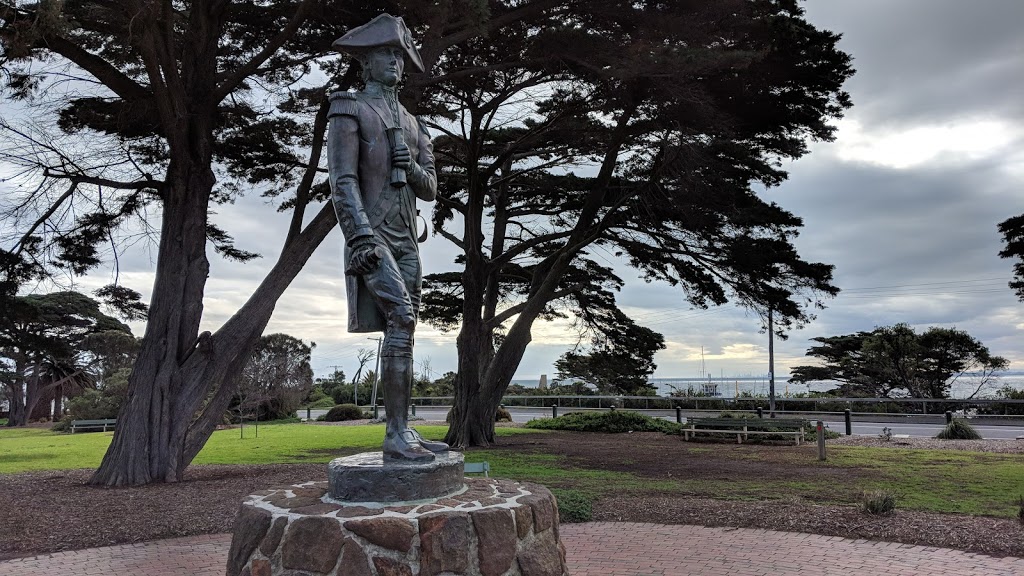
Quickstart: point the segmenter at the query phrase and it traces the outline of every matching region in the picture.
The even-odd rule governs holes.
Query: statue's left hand
[[[392,162],[393,167],[405,170],[407,172],[411,170],[413,164],[410,150],[404,142],[401,142],[396,145],[393,151]]]

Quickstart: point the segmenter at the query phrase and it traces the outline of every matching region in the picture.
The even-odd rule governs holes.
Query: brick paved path
[[[696,526],[631,523],[590,523],[562,525],[561,534],[568,551],[569,568],[572,576],[761,576],[878,575],[895,576],[927,574],[931,576],[1024,576],[1024,558],[998,558],[952,550],[796,533],[749,529],[710,528]],[[135,576],[223,576],[230,534],[219,534],[75,551],[0,562],[0,576]]]

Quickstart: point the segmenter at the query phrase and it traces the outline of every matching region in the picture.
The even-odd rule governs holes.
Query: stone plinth
[[[227,576],[452,576],[567,576],[564,548],[559,541],[557,504],[552,494],[540,485],[485,478],[465,479],[465,489],[449,496],[424,502],[375,504],[342,502],[329,499],[327,482],[313,482],[260,492],[246,498],[238,514],[228,561]]]
[[[435,455],[435,460],[428,463],[415,463],[389,460],[385,462],[383,452],[369,452],[332,460],[328,465],[329,498],[349,502],[389,502],[412,501],[443,497],[463,489],[463,473],[464,459],[462,453],[449,451]]]

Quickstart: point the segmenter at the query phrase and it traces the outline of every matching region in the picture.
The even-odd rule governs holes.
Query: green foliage
[[[364,412],[357,406],[353,404],[343,404],[332,407],[324,417],[324,421],[331,422],[358,420],[364,418]]]
[[[566,351],[554,364],[558,372],[556,381],[578,379],[594,385],[600,394],[638,395],[643,392],[653,392],[654,386],[647,380],[657,367],[653,361],[655,353],[665,348],[663,336],[647,328],[638,325],[619,311],[612,314],[616,326],[607,337],[594,338],[589,352]]]
[[[553,488],[551,491],[556,498],[559,515],[559,519],[561,523],[580,523],[592,521],[592,512],[593,504],[591,495],[581,490]]]
[[[416,382],[412,395],[419,397],[435,397],[452,396],[454,393],[454,383],[457,375],[455,372],[449,371],[437,379],[432,382],[428,383],[422,380]]]
[[[822,345],[809,348],[806,355],[822,360],[822,365],[792,367],[792,381],[801,383],[825,380],[840,381],[841,394],[852,396],[907,396],[921,398],[948,398],[951,379],[970,371],[982,373],[982,386],[990,382],[996,373],[1007,368],[1009,362],[1004,358],[992,355],[987,347],[964,331],[948,328],[932,327],[919,334],[907,324],[898,324],[866,332],[829,337],[813,338]]]
[[[316,393],[316,391],[325,396],[334,398],[336,403],[340,404],[353,399],[351,393],[344,399],[338,389],[346,384],[345,377],[345,373],[341,370],[335,369],[329,376],[316,379],[312,394]],[[314,399],[311,396],[310,401],[314,401],[319,398]],[[351,392],[351,386],[348,391]]]
[[[310,363],[312,346],[287,334],[278,333],[262,336],[253,350],[249,361],[243,370],[235,396],[228,410],[231,415],[244,419],[273,420],[292,417],[313,386],[313,375]]]
[[[938,439],[951,440],[979,440],[983,437],[968,423],[962,419],[953,419],[950,423],[934,437]]]
[[[1024,389],[1016,389],[1008,385],[1006,385],[996,392],[997,397],[1008,400],[1024,400]],[[1001,413],[1009,415],[1019,415],[1024,414],[1024,404],[1013,404],[1008,403],[998,405],[994,407]]]
[[[999,253],[1000,258],[1010,258],[1015,260],[1013,267],[1014,276],[1009,283],[1010,287],[1021,301],[1024,301],[1024,213],[1010,218],[998,224],[998,231],[1002,236],[1002,240],[1005,244],[1004,248]]]
[[[1018,521],[1024,524],[1024,495],[1020,495],[1017,500],[1016,505],[1018,508],[1017,515]]]
[[[308,403],[301,408],[305,409],[328,409],[334,407],[336,404],[333,398],[326,396],[320,398],[315,401]]]
[[[614,433],[643,432],[654,432],[677,433],[680,428],[678,424],[650,417],[640,413],[621,410],[602,412],[573,412],[554,418],[533,419],[525,424],[527,428],[538,429]]]
[[[127,325],[101,311],[99,302],[83,293],[68,292],[9,297],[5,306],[9,312],[0,321],[0,365],[11,367],[3,381],[7,388],[6,395],[12,405],[11,425],[26,425],[31,407],[26,405],[29,397],[42,398],[45,391],[63,396],[71,396],[102,384],[113,371],[131,364],[137,345]],[[21,387],[26,388],[26,394],[21,394]]]
[[[897,502],[897,498],[895,494],[889,491],[882,490],[876,491],[865,491],[862,495],[862,502],[863,510],[868,513],[874,515],[887,515],[893,513],[896,507]]]

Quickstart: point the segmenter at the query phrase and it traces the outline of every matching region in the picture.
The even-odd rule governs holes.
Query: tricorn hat
[[[395,17],[388,14],[382,14],[365,24],[350,30],[340,38],[334,41],[332,47],[337,50],[356,54],[367,51],[380,46],[391,46],[403,49],[409,62],[421,73],[425,70],[420,56],[412,41],[411,33],[401,17]]]

